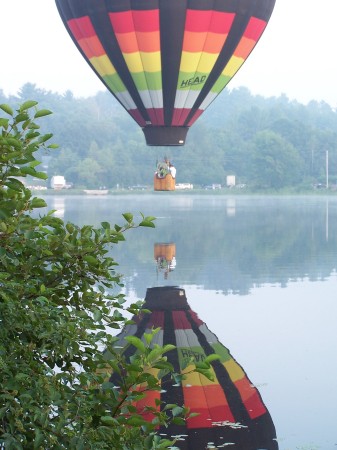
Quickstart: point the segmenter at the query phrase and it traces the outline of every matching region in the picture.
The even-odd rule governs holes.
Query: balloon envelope
[[[276,0],[55,0],[65,26],[83,56],[108,89],[118,100],[143,130],[148,145],[184,145],[188,129],[222,90],[236,73],[255,46],[262,34],[271,15]]]

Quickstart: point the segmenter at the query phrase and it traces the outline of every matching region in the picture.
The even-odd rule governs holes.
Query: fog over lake
[[[102,221],[123,224],[122,212],[132,212],[138,220],[140,214],[156,216],[156,229],[142,228],[126,232],[126,240],[112,249],[112,255],[120,265],[116,269],[124,275],[124,292],[129,300],[144,299],[148,288],[162,286],[178,286],[184,289],[190,306],[244,369],[252,383],[257,387],[275,425],[279,449],[284,450],[331,450],[337,447],[337,390],[335,381],[337,366],[336,356],[337,328],[336,270],[337,262],[337,197],[329,196],[237,196],[209,194],[203,195],[176,193],[151,193],[136,195],[79,196],[61,195],[45,196],[49,208],[57,210],[57,215],[76,224],[98,224]]]

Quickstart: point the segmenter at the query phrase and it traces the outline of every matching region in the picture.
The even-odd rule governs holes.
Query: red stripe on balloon
[[[67,23],[74,37],[77,41],[81,39],[82,38],[89,38],[95,36],[96,34],[95,30],[93,26],[89,17],[88,16],[84,16],[84,17],[69,20]]]
[[[260,19],[253,17],[252,17],[249,22],[243,36],[253,40],[256,41],[259,39],[267,24],[266,22]]]
[[[201,116],[204,111],[205,110],[199,109],[193,114],[193,116],[188,123],[187,126],[189,126],[189,127],[193,125],[196,120]]]
[[[191,110],[189,109],[187,109],[175,108],[172,119],[172,125],[175,126],[183,126],[186,119]]]
[[[109,13],[110,20],[114,29],[115,33],[129,33],[134,31],[143,32],[151,32],[159,30],[159,10],[151,10],[141,11],[129,10],[129,11]]]
[[[127,111],[138,124],[138,125],[142,127],[146,125],[146,122],[143,117],[139,111],[139,110],[132,109],[128,109]]]
[[[163,328],[164,326],[164,312],[162,311],[153,311],[151,314],[148,324],[149,329],[150,328],[153,327],[157,328],[158,327]],[[142,126],[145,126],[145,122],[144,125]]]
[[[159,109],[153,108],[149,109],[148,108],[147,111],[152,124],[155,125],[164,125],[164,112],[163,108],[157,108]]]
[[[190,314],[193,321],[197,326],[200,326],[204,324],[205,323],[201,320],[199,318],[196,312],[195,312],[191,310],[190,309]]]
[[[229,13],[207,10],[187,10],[186,19],[185,30],[193,32],[208,32],[224,34],[228,34],[234,19],[235,15],[234,13]]]
[[[177,330],[187,329],[191,329],[191,325],[188,319],[187,319],[185,311],[172,311],[172,316],[174,325],[174,329]]]

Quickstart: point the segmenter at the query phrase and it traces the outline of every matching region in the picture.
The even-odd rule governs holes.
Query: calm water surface
[[[98,224],[102,221],[123,224],[122,212],[132,212],[138,220],[140,212],[157,217],[155,229],[138,229],[127,233],[125,242],[116,247],[112,254],[119,263],[119,271],[125,275],[125,291],[128,299],[144,298],[148,287],[172,285],[183,287],[191,307],[232,354],[258,389],[275,425],[280,450],[337,450],[337,392],[336,383],[337,361],[337,297],[337,197],[233,197],[217,195],[154,194],[92,197],[88,196],[46,196],[49,207],[66,220],[81,224]]]

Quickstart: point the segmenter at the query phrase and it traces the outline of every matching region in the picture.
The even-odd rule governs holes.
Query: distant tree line
[[[227,175],[235,175],[237,183],[244,184],[252,190],[307,189],[320,183],[325,185],[327,178],[326,168],[328,163],[329,185],[335,185],[337,181],[337,112],[325,102],[312,101],[306,105],[290,100],[285,96],[267,98],[253,95],[245,88],[224,91],[188,132],[186,145],[182,147],[147,147],[142,131],[133,120],[109,92],[100,92],[88,98],[75,98],[69,90],[63,95],[39,89],[33,84],[27,82],[16,96],[5,96],[0,89],[0,103],[21,102],[30,99],[38,101],[40,106],[52,110],[54,114],[46,118],[45,128],[52,132],[61,149],[41,155],[49,176],[62,175],[77,188],[98,188],[102,186],[110,188],[125,188],[136,185],[151,185],[157,161],[162,160],[166,156],[172,160],[177,169],[177,182],[191,182],[197,187],[214,183],[225,185]]]

